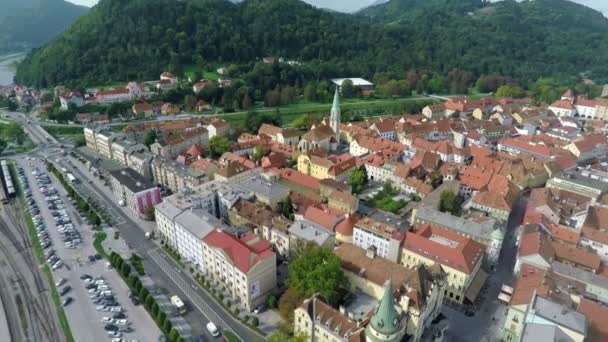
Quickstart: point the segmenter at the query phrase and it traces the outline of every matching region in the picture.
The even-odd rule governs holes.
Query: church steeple
[[[398,342],[403,337],[400,316],[395,307],[391,277],[384,284],[384,293],[382,298],[376,307],[366,330],[366,340],[369,342]]]
[[[340,119],[341,114],[340,107],[339,90],[337,86],[336,88],[330,115],[330,126],[334,132],[336,136],[336,141],[339,141],[340,137],[340,126],[341,118]]]

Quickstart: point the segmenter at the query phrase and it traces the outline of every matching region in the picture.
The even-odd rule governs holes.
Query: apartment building
[[[124,201],[125,205],[140,217],[146,217],[146,209],[152,207],[156,204],[161,202],[161,198],[160,189],[154,185],[148,180],[144,178],[135,171],[129,168],[110,172],[110,177],[112,190],[118,201]]]
[[[399,227],[379,221],[373,219],[369,217],[365,217],[355,223],[352,241],[354,245],[364,249],[374,248],[376,255],[387,259],[395,263],[400,262],[401,250],[401,246],[405,238],[405,231],[401,231]]]
[[[236,302],[244,306],[249,311],[253,311],[256,307],[265,302],[267,296],[277,285],[276,256],[271,250],[269,242],[258,237],[251,233],[238,238],[225,232],[217,230],[207,235],[202,241],[204,254],[204,269],[207,279],[212,280],[228,291]]]
[[[474,302],[487,277],[485,273],[481,268],[485,247],[479,243],[473,240],[443,229],[429,225],[420,226],[414,231],[408,232],[404,242],[401,263],[407,268],[414,268],[423,265],[430,267],[436,265],[440,265],[447,275],[447,285],[445,297],[457,303]]]

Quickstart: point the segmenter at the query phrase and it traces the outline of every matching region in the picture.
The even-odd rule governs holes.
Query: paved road
[[[527,197],[519,196],[508,222],[502,249],[495,272],[488,279],[489,283],[485,293],[486,298],[478,309],[474,317],[467,317],[462,313],[444,304],[443,313],[448,317],[449,328],[446,334],[447,341],[486,342],[500,341],[507,307],[496,299],[503,284],[512,285],[514,281],[513,270],[517,254],[516,235],[517,227],[521,224],[527,201]]]
[[[187,275],[176,273],[174,269],[180,267],[170,258],[162,259],[169,263],[173,263],[173,267],[167,267],[165,263],[157,263],[161,259],[149,257],[144,259],[144,266],[148,275],[160,286],[166,288],[171,295],[175,294],[186,299],[195,306],[197,310],[191,310],[185,317],[186,321],[190,324],[196,333],[201,334],[210,339],[212,338],[204,328],[209,319],[222,328],[229,328],[234,332],[244,341],[257,341],[262,337],[242,324],[224,311],[214,300],[200,289],[200,298],[190,296],[193,292],[185,292],[184,289],[192,289],[198,286],[194,280]],[[144,238],[145,232],[154,229],[154,224],[135,218],[128,208],[118,206],[109,188],[103,185],[99,179],[94,177],[82,167],[79,161],[70,157],[60,158],[60,165],[71,171],[80,181],[79,186],[94,199],[103,205],[112,209],[113,216],[120,222],[116,227],[132,249],[136,251],[140,256],[150,256],[148,252],[158,250],[158,245],[152,241]],[[154,252],[164,256],[163,252]]]

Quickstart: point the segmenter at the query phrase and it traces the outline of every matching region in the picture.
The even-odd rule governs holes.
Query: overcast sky
[[[376,0],[303,0],[309,3],[319,7],[329,8],[334,10],[346,12],[352,12],[376,2]],[[571,0],[602,11],[608,17],[608,0]],[[90,6],[94,5],[98,0],[67,0],[75,3]]]

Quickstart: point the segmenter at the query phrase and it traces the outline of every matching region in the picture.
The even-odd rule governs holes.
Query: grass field
[[[408,112],[401,107],[412,104],[417,102],[423,106],[433,101],[422,97],[413,97],[411,98],[406,98],[390,100],[353,101],[346,101],[341,104],[342,114],[351,112],[357,114],[367,117],[390,114],[405,114]],[[283,125],[288,126],[295,120],[302,115],[309,114],[321,117],[328,115],[332,104],[304,103],[275,108],[267,108],[256,110],[259,113],[271,113],[278,110],[282,119]],[[220,114],[219,116],[228,122],[233,126],[243,125],[247,112],[237,112],[233,113]]]
[[[79,143],[84,143],[84,136],[83,127],[58,126],[44,125],[41,127],[43,128],[56,139],[60,141],[69,141],[76,144]]]
[[[191,77],[194,73],[198,71],[202,76],[205,79],[212,80],[216,80],[219,78],[219,74],[213,71],[203,70],[202,69],[194,65],[192,65],[185,68],[184,73],[187,77]]]

